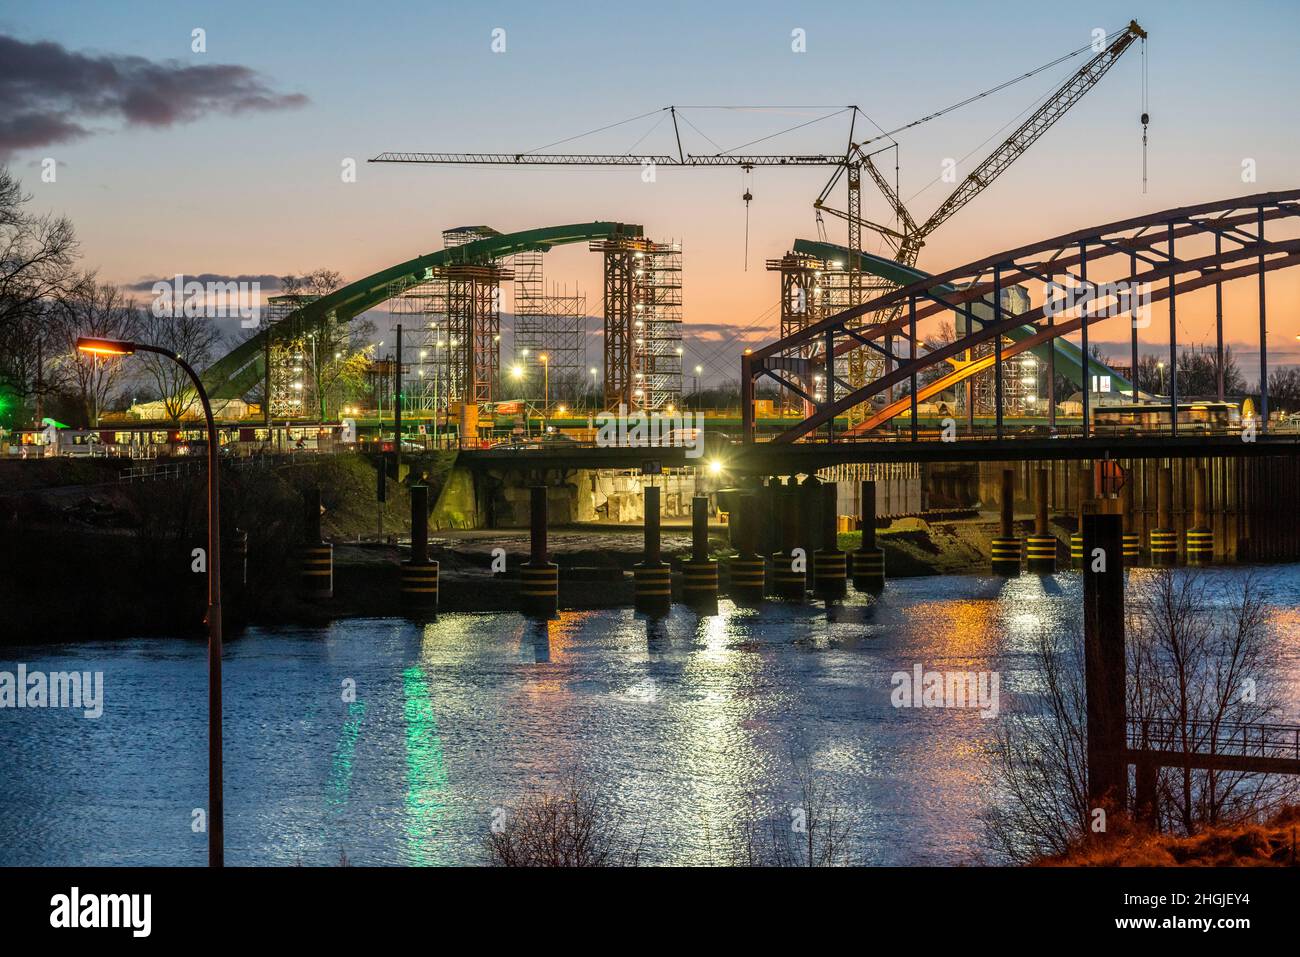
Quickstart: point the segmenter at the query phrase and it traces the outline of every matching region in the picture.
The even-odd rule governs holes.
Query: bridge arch
[[[336,291],[304,305],[284,318],[315,322],[331,314],[337,321],[346,322],[391,298],[403,288],[431,278],[435,269],[448,265],[482,263],[530,250],[545,251],[555,246],[611,239],[643,236],[642,227],[638,225],[599,221],[595,222],[545,227],[491,236],[462,245],[447,248],[393,265],[342,287]],[[262,379],[268,341],[287,335],[293,324],[282,320],[241,343],[202,373],[205,388],[213,398],[233,398],[244,394]]]
[[[753,399],[756,380],[767,377],[811,401],[815,401],[782,373],[827,370],[828,361],[864,347],[888,358],[894,369],[857,389],[830,373],[826,397],[805,420],[776,437],[777,442],[792,442],[806,437],[841,414],[891,387],[981,344],[992,341],[1002,359],[1082,330],[1085,350],[1088,325],[1107,317],[1108,301],[1094,307],[1086,300],[1074,314],[1053,315],[1044,305],[1006,318],[1002,313],[999,292],[1009,284],[1024,281],[1050,282],[1055,275],[1086,282],[1088,266],[1119,256],[1121,281],[1149,286],[1148,302],[1175,300],[1178,294],[1249,276],[1259,276],[1262,311],[1265,273],[1300,264],[1300,239],[1268,240],[1264,226],[1276,220],[1300,221],[1300,190],[1289,190],[1176,208],[1073,232],[1000,253],[909,283],[901,288],[824,319],[742,357],[742,409],[746,440],[753,441]],[[914,342],[917,321],[947,312],[967,317],[967,331],[954,342],[922,355],[893,353],[878,340],[897,335]],[[1176,256],[1178,239],[1213,238],[1215,253],[1185,260]],[[1020,326],[1033,326],[1033,332],[1004,349],[998,344]],[[993,321],[973,315],[976,302],[993,303]],[[1267,383],[1261,389],[1262,413],[1267,416]],[[1177,351],[1176,326],[1171,322],[1171,354]],[[1261,341],[1261,370],[1267,370],[1266,342]],[[820,350],[812,359],[799,357],[810,345]],[[920,398],[918,387],[906,399],[910,407]],[[1176,377],[1172,377],[1171,402],[1177,404]],[[896,319],[871,321],[898,311]]]

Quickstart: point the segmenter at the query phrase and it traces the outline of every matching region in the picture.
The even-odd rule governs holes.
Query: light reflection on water
[[[722,849],[741,821],[757,814],[786,814],[796,796],[795,763],[813,766],[851,828],[856,858],[868,863],[960,863],[978,860],[983,844],[978,816],[996,791],[992,750],[998,725],[972,710],[894,710],[889,675],[913,668],[1001,672],[1002,710],[1033,706],[1038,683],[1030,655],[1039,630],[1072,635],[1080,616],[1079,577],[1066,573],[1050,578],[951,577],[892,581],[877,601],[854,595],[836,607],[766,604],[759,612],[722,602],[718,616],[701,617],[677,605],[667,618],[653,622],[626,611],[564,612],[556,622],[536,623],[512,614],[448,615],[424,627],[398,619],[343,621],[322,629],[254,629],[226,646],[227,860],[233,864],[333,864],[344,851],[354,864],[480,863],[493,812],[575,767],[601,785],[629,831],[644,832],[643,861],[686,863],[722,862]],[[206,674],[203,647],[195,642],[138,640],[4,650],[0,669],[103,670],[106,712],[96,722],[69,711],[0,710],[0,864],[203,864],[204,836],[191,832],[191,812],[204,805],[206,784]],[[1299,721],[1300,565],[1263,569],[1275,630],[1283,637],[1290,706],[1282,719]],[[346,679],[355,680],[356,702],[344,700]]]

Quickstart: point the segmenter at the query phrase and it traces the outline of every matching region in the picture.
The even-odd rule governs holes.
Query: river
[[[787,813],[797,801],[797,767],[811,768],[848,828],[853,859],[868,864],[967,864],[989,859],[979,815],[999,794],[993,743],[1006,712],[1039,706],[1033,642],[1041,629],[1068,638],[1082,617],[1078,574],[1006,579],[972,576],[892,580],[878,600],[855,595],[829,613],[820,603],[740,609],[723,600],[718,616],[702,617],[680,606],[656,623],[626,611],[567,612],[543,625],[512,614],[449,614],[423,627],[400,619],[345,619],[325,628],[256,627],[227,642],[225,657],[226,859],[236,865],[334,864],[344,853],[353,864],[428,865],[480,863],[495,809],[508,808],[530,789],[552,785],[570,768],[595,783],[622,823],[642,837],[642,863],[720,863],[742,820]],[[0,649],[0,671],[101,671],[104,689],[102,717],[67,709],[0,709],[0,865],[199,865],[206,862],[206,836],[192,824],[206,793],[206,660],[201,642],[151,638]],[[918,665],[935,670],[998,672],[1001,694],[998,718],[973,709],[899,709],[891,705],[891,675]],[[1255,569],[1270,604],[1270,626],[1281,640],[1282,722],[1300,722],[1300,564]],[[1248,571],[1222,568],[1210,575],[1230,587]],[[1129,590],[1145,588],[1151,572],[1130,572]]]

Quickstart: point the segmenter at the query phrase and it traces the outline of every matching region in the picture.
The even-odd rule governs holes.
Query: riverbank
[[[1087,843],[1065,854],[1043,859],[1038,866],[1157,867],[1184,866],[1213,867],[1263,866],[1297,866],[1297,836],[1300,831],[1300,806],[1287,806],[1265,821],[1209,829],[1190,837],[1160,834],[1138,829],[1127,829],[1111,835],[1107,840]]]

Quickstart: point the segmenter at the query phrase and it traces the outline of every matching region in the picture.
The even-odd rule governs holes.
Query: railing
[[[119,472],[118,481],[126,483],[176,479],[196,473],[205,467],[205,462],[197,461],[187,461],[183,462],[171,462],[151,465],[133,466]]]
[[[1128,720],[1128,747],[1133,750],[1240,756],[1245,757],[1300,760],[1300,726],[1253,723],[1233,723],[1192,720],[1184,722],[1173,719],[1145,718]]]

